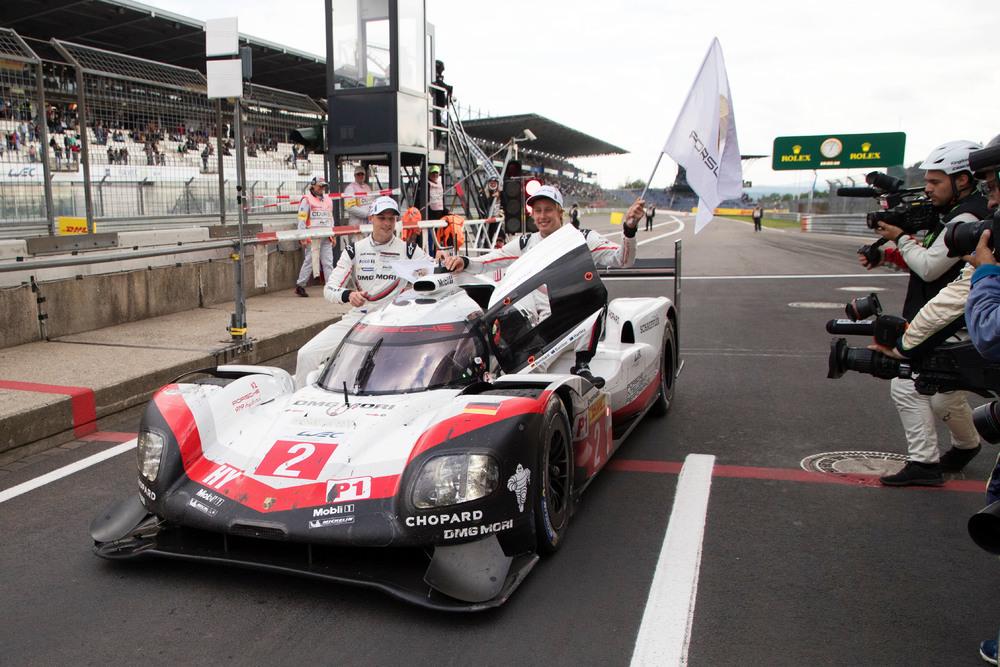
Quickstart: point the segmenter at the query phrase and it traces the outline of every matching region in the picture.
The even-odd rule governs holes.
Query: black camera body
[[[933,204],[924,194],[922,188],[903,188],[903,181],[879,172],[871,172],[864,177],[869,187],[838,188],[837,192],[838,196],[853,197],[873,197],[879,200],[883,210],[867,213],[866,218],[867,227],[874,230],[882,223],[899,227],[906,234],[914,234],[922,230],[932,230],[939,222],[940,216]],[[886,239],[880,239],[872,244],[867,244],[859,248],[857,252],[865,257],[871,266],[877,266],[881,259],[880,247],[885,243]]]
[[[994,230],[1000,221],[1000,208],[991,217],[976,221],[954,222],[947,223],[945,227],[944,238],[949,257],[960,257],[974,253],[983,232],[989,229],[991,233],[988,243],[989,248],[995,251]]]
[[[974,253],[983,231],[990,230],[989,248],[995,252],[997,248],[994,240],[995,230],[1000,222],[1000,210],[996,210],[992,217],[979,221],[953,222],[946,224],[945,235],[945,243],[948,249],[948,257],[959,257]],[[994,171],[994,178],[1000,178],[1000,145],[992,145],[969,154],[969,168],[976,174],[987,171]]]
[[[933,203],[922,194],[910,196],[891,207],[881,211],[869,212],[866,217],[866,225],[871,229],[878,229],[880,222],[898,227],[906,234],[914,234],[922,230],[932,230],[940,218],[939,214]]]
[[[896,359],[874,350],[850,346],[845,338],[836,338],[831,341],[827,378],[840,378],[849,370],[884,379],[904,378],[913,380],[916,391],[926,396],[939,392],[962,390],[993,398],[1000,396],[1000,363],[986,361],[970,341],[940,345],[922,356],[904,360]],[[827,323],[827,332],[835,334],[872,336],[880,345],[893,346],[905,329],[907,322],[901,318],[881,315],[874,319],[858,322],[850,320],[832,320]],[[973,410],[973,421],[981,437],[989,443],[1000,443],[1000,402],[992,401]]]

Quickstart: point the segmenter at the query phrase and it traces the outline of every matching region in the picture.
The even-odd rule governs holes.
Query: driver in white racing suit
[[[550,234],[561,228],[563,224],[563,199],[559,190],[552,185],[542,185],[526,202],[532,209],[532,215],[538,231],[511,241],[499,249],[475,258],[463,256],[449,256],[439,252],[438,259],[451,271],[466,271],[477,274],[485,273],[498,268],[504,269]],[[644,214],[643,201],[638,199],[628,210],[623,221],[623,241],[621,245],[613,242],[593,230],[581,230],[592,255],[595,265],[601,267],[629,267],[635,262],[637,248],[636,234],[639,221]],[[603,378],[594,376],[589,369],[589,363],[595,353],[601,330],[600,317],[590,335],[583,337],[575,343],[576,361],[571,372],[586,379],[599,388],[605,384]]]
[[[353,325],[367,313],[381,308],[392,301],[407,285],[396,273],[390,262],[402,259],[430,259],[417,245],[404,243],[395,233],[400,208],[392,197],[382,196],[373,201],[368,219],[373,226],[372,234],[356,243],[347,245],[324,288],[324,298],[334,303],[350,303],[353,307],[342,318],[319,333],[298,351],[295,378],[296,390],[305,386],[308,374],[334,353]]]

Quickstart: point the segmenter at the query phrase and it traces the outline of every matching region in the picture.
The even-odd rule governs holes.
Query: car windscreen
[[[349,393],[366,395],[415,392],[439,388],[465,386],[481,378],[488,365],[488,354],[485,341],[477,328],[467,323],[453,323],[391,327],[358,323],[349,333],[320,378],[319,385],[331,391],[343,391],[345,384]]]

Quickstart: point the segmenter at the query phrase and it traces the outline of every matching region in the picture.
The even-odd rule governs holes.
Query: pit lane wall
[[[4,281],[0,288],[0,310],[5,321],[0,330],[0,349],[59,337],[187,310],[234,301],[235,270],[230,248],[215,249],[155,258],[129,259],[126,251],[121,261],[60,268],[29,270],[0,274]],[[302,260],[302,252],[294,242],[276,245],[248,246],[243,269],[243,281],[246,297],[293,288]],[[209,241],[208,227],[169,231],[121,232],[114,245],[119,248],[144,249]],[[0,262],[6,264],[28,255],[28,245],[24,240],[0,241]],[[267,255],[267,287],[255,287],[255,265],[265,251]],[[45,259],[67,255],[46,255]]]

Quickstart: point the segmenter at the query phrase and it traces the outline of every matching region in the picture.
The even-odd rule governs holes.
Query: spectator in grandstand
[[[205,146],[201,153],[201,157],[203,166],[203,171],[208,171],[208,161],[211,154],[211,148],[210,144],[206,142]]]
[[[119,150],[119,164],[128,165],[129,163],[129,153],[127,147],[123,147],[123,148]]]
[[[125,138],[121,130],[122,129],[116,129],[112,135],[112,141],[117,142],[124,142]]]
[[[67,161],[68,163],[71,156],[73,164],[79,164],[79,156],[81,148],[80,142],[78,137],[74,135],[68,134],[69,145],[67,151]]]
[[[55,161],[56,170],[60,170],[63,156],[63,151],[61,146],[56,141],[54,137],[50,137],[49,147],[53,153]]]
[[[29,162],[33,163],[37,161],[37,149],[34,143],[30,143],[28,151],[28,158]]]
[[[301,199],[298,211],[298,229],[333,228],[333,202],[327,193],[327,180],[322,177],[314,177],[307,191]],[[301,297],[309,297],[305,289],[312,275],[312,253],[310,247],[313,241],[320,243],[320,261],[324,276],[329,279],[334,268],[333,249],[334,236],[301,240],[300,244],[304,251],[304,258],[296,284],[295,293]]]
[[[366,195],[370,193],[371,189],[367,182],[367,173],[365,167],[358,165],[354,171],[354,181],[346,186],[344,190],[344,205],[345,211],[348,215],[348,224],[357,225],[367,222],[369,207],[365,200],[357,195]]]
[[[117,155],[116,151],[113,147],[109,146],[107,149],[107,154],[108,164],[115,164],[117,160]],[[61,158],[61,153],[57,159],[57,165],[60,156]]]
[[[428,178],[428,219],[435,220],[443,218],[448,212],[444,205],[443,185],[441,181],[441,169],[437,164],[430,167]]]

